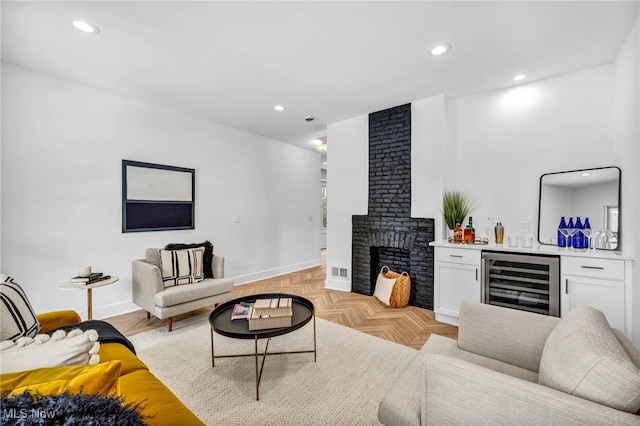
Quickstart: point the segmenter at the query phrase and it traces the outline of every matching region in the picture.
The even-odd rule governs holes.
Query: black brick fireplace
[[[411,294],[409,304],[433,310],[433,248],[429,246],[429,242],[434,240],[434,219],[411,218],[411,103],[369,114],[369,182],[368,215],[352,215],[352,292],[368,295],[374,294],[376,279],[381,267],[386,265],[396,272],[408,272],[411,278]]]

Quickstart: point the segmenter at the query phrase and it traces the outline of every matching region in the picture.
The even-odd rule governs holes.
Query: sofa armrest
[[[640,417],[540,385],[497,372],[459,359],[437,354],[430,354],[425,357],[423,366],[424,386],[421,397],[421,424],[474,424],[481,418],[483,424],[551,425],[601,425],[605,424],[628,425],[638,425]]]
[[[212,270],[214,278],[223,278],[225,277],[224,272],[225,274],[224,267],[224,257],[222,256],[218,256],[214,255],[212,261]]]
[[[462,301],[460,312],[458,335],[458,346],[463,350],[505,362],[531,371],[538,372],[541,357],[545,342],[551,332],[559,322],[559,318],[485,304]]]
[[[149,312],[154,312],[155,308],[154,299],[155,294],[164,290],[161,271],[157,266],[140,259],[132,261],[132,301]]]
[[[634,345],[632,341],[627,338],[625,334],[619,329],[611,329],[625,351],[632,361],[637,368],[640,369],[640,352]]]
[[[36,315],[41,327],[39,333],[47,333],[60,327],[76,324],[82,321],[78,313],[72,310],[64,310],[60,311],[55,311],[38,314]]]

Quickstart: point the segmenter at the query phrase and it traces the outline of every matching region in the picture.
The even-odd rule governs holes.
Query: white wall
[[[640,20],[637,20],[616,58],[614,65],[614,96],[613,111],[614,133],[614,144],[612,148],[621,156],[622,180],[622,192],[621,233],[623,233],[623,244],[625,249],[635,254],[634,271],[634,285],[633,292],[634,302],[632,308],[634,315],[633,330],[634,334],[633,339],[636,346],[640,347],[640,227],[638,223],[640,212],[640,127],[639,119],[640,115]]]
[[[351,252],[352,215],[367,215],[368,200],[368,116],[361,116],[356,118],[328,125],[327,139],[331,141],[331,148],[327,153],[328,167],[327,171],[328,179],[327,183],[328,201],[327,226],[327,252],[326,256],[327,272],[325,287],[338,290],[351,291]],[[348,279],[336,278],[331,276],[332,267],[344,268],[348,269]]]
[[[607,65],[520,86],[447,101],[441,96],[412,102],[412,214],[417,217],[432,217],[436,219],[436,238],[442,236],[445,229],[440,213],[442,189],[457,189],[469,193],[477,206],[472,213],[478,234],[484,236],[484,224],[489,216],[503,222],[506,234],[519,233],[521,220],[530,222],[532,235],[537,232],[539,177],[548,172],[614,165],[621,165],[621,155],[610,148],[613,143],[613,65]],[[366,152],[367,115],[327,126],[332,143],[329,185],[331,190],[328,237],[328,265],[350,265],[351,215],[367,212],[367,194],[368,158]]]
[[[412,190],[412,206],[411,213],[412,217],[435,219],[435,235],[438,240],[445,236],[442,232],[445,227],[441,211],[442,189],[446,184],[449,175],[448,165],[443,159],[452,147],[447,141],[447,107],[445,99],[442,95],[418,101],[412,103],[412,163],[418,166],[411,168]]]
[[[94,290],[94,317],[103,317],[131,309],[131,259],[143,257],[145,247],[160,247],[168,243],[212,241],[216,252],[226,257],[226,275],[241,283],[320,264],[320,198],[317,193],[320,176],[320,158],[319,154],[152,105],[52,77],[9,64],[2,64],[2,223],[1,260],[2,272],[13,276],[24,285],[36,310],[73,309],[85,314],[87,296],[81,291],[59,291],[56,286],[75,274],[78,264],[92,264],[94,269],[120,276],[118,284]],[[172,165],[196,169],[196,226],[195,230],[133,233],[121,234],[121,159]]]
[[[506,234],[519,234],[521,221],[529,222],[532,236],[537,234],[539,178],[544,173],[604,166],[619,166],[622,170],[623,191],[622,212],[624,232],[623,249],[637,253],[638,227],[629,225],[639,217],[638,194],[640,155],[638,151],[638,32],[637,24],[614,65],[605,65],[509,88],[446,101],[439,97],[413,102],[412,112],[413,142],[412,163],[413,215],[437,218],[437,227],[444,228],[439,211],[443,189],[458,189],[469,193],[477,205],[472,213],[478,234],[484,236],[484,224],[489,216],[504,223]],[[332,143],[329,185],[331,189],[330,205],[340,204],[339,208],[331,209],[327,253],[328,265],[350,265],[351,236],[350,215],[366,212],[366,191],[367,161],[365,143],[367,120],[365,116],[329,125],[329,136]],[[634,311],[638,313],[640,286],[635,284],[636,303]],[[637,333],[640,328],[640,315],[635,315],[633,328]],[[635,283],[640,281],[637,265]],[[443,138],[443,122],[447,132]],[[341,286],[350,290],[350,284]]]
[[[452,136],[457,147],[455,158],[447,158],[446,162],[457,165],[453,188],[463,190],[471,195],[478,206],[472,213],[478,229],[490,216],[503,223],[506,235],[519,233],[521,221],[530,222],[532,233],[536,235],[540,176],[545,173],[605,166],[620,165],[621,158],[610,149],[613,142],[613,125],[611,113],[613,105],[613,65],[607,65],[505,89],[449,101],[449,116],[456,133]]]

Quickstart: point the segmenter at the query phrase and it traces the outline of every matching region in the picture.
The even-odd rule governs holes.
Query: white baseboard
[[[285,274],[319,266],[322,264],[321,259],[320,258],[292,265],[272,269],[244,275],[232,277],[230,278],[234,281],[234,285],[239,285],[270,278]]]
[[[347,280],[341,279],[329,279],[329,278],[325,280],[325,288],[335,290],[343,291],[347,292],[351,292],[351,282]]]
[[[322,265],[321,258],[312,260],[292,265],[235,277],[231,277],[235,285],[239,285],[274,277],[281,275],[306,269]],[[107,305],[93,307],[93,319],[103,319],[135,311],[142,309],[130,300]],[[87,309],[77,311],[83,319],[87,319]],[[348,283],[348,289],[345,291],[350,291],[350,283]]]
[[[121,302],[103,306],[93,306],[93,319],[102,319],[111,317],[135,311],[142,309],[131,301],[124,301],[126,302]],[[77,312],[84,318],[82,319],[87,318],[87,310]]]

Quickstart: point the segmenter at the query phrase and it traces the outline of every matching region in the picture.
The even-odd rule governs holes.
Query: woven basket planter
[[[392,279],[396,279],[389,302],[389,306],[393,308],[403,308],[407,306],[409,301],[411,286],[410,278],[408,272],[397,273],[391,270],[386,266],[384,266],[381,271],[386,278]]]

